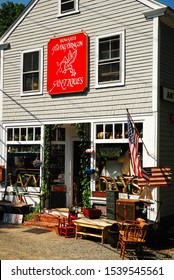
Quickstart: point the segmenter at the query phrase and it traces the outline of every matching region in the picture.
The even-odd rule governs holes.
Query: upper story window
[[[43,65],[42,67],[43,61],[43,53],[42,49],[34,49],[36,50],[24,51],[22,53],[22,95],[41,94],[42,92],[42,77]]]
[[[59,17],[62,16],[75,13],[79,11],[78,8],[79,5],[78,0],[60,0],[58,1],[59,9],[59,13],[58,15]]]
[[[104,87],[122,85],[124,84],[124,32],[119,33],[107,36],[98,37],[97,40],[97,56],[96,63],[97,63],[96,67],[97,71],[96,82],[96,87]]]

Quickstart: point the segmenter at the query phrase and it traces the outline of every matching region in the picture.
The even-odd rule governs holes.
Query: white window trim
[[[43,48],[44,47],[40,48],[25,50],[21,51],[21,96],[34,96],[39,95],[43,93],[42,90],[43,92]],[[40,90],[36,91],[23,92],[23,62],[24,54],[26,53],[33,52],[34,52],[37,51],[40,53],[39,58],[39,89]]]
[[[58,0],[58,18],[73,14],[78,13],[79,13],[79,0],[74,0],[75,8],[74,10],[69,12],[63,13],[61,13],[61,0]]]
[[[110,34],[100,36],[96,37],[96,60],[95,58],[96,63],[95,67],[96,69],[95,84],[95,88],[103,88],[110,87],[121,86],[125,85],[125,32],[124,30],[122,31]],[[98,73],[99,65],[98,67],[99,61],[99,39],[105,38],[113,36],[117,36],[118,34],[120,37],[120,43],[121,41],[120,48],[121,57],[120,60],[120,72],[121,78],[120,80],[115,82],[111,82],[101,83],[99,85],[98,78]]]

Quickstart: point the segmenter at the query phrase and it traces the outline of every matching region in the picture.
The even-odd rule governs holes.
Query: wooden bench
[[[102,244],[106,242],[108,238],[108,229],[112,228],[110,227],[117,221],[105,219],[103,218],[97,219],[79,218],[81,219],[73,220],[73,222],[76,227],[75,237],[78,238],[78,236],[90,236],[100,238]]]

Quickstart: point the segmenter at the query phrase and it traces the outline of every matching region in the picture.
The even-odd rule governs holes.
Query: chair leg
[[[122,259],[123,260],[124,259],[125,249],[125,244],[121,244],[121,247],[120,256]]]
[[[118,251],[120,243],[120,241],[118,240],[116,248],[117,250]]]

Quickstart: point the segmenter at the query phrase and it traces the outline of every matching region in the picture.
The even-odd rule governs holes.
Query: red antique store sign
[[[60,94],[76,92],[83,92],[87,88],[88,84],[88,36],[84,33],[73,34],[73,35],[56,38],[51,39],[48,44],[48,63],[47,88],[48,92],[52,95],[56,94]]]

